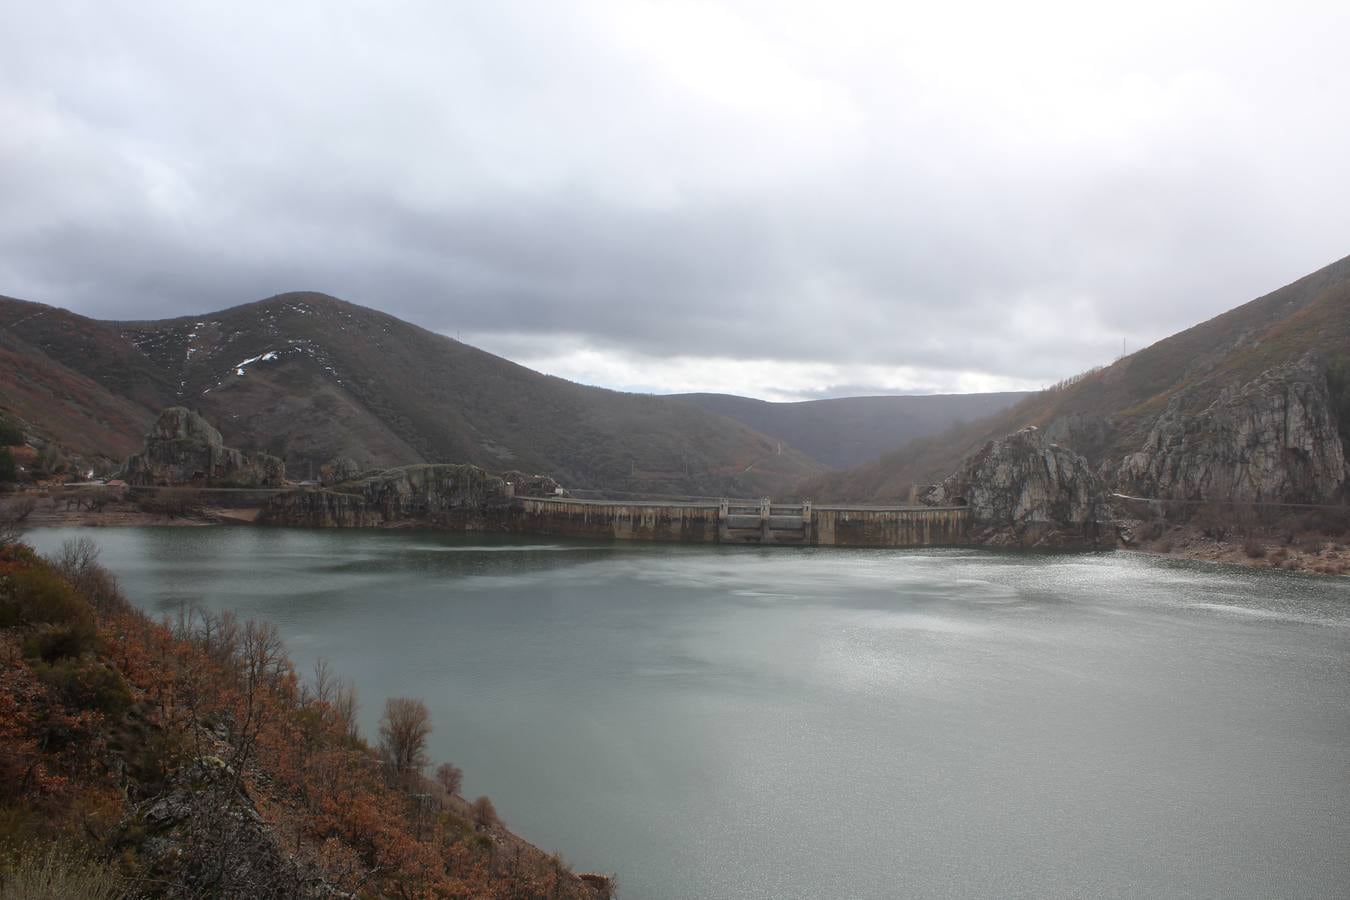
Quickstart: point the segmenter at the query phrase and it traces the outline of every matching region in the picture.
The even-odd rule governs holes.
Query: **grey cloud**
[[[17,9],[0,67],[0,185],[9,211],[0,223],[0,291],[117,319],[200,312],[294,289],[324,290],[442,331],[537,337],[566,332],[599,349],[655,357],[704,355],[978,373],[1048,383],[1208,317],[1342,255],[1350,221],[1350,187],[1341,175],[1350,126],[1322,105],[1350,85],[1330,27],[1311,33],[1295,16],[1272,27],[1235,27],[1231,46],[1204,42],[1191,60],[1146,64],[1103,59],[1081,134],[1048,112],[1009,113],[996,67],[985,86],[920,79],[884,45],[821,62],[802,55],[755,3],[726,13],[753,66],[741,72],[733,51],[711,60],[633,19],[651,11],[638,4],[403,5],[383,14],[332,4],[303,11],[246,5],[225,12],[164,3],[116,13],[105,6],[55,3]],[[1244,61],[1265,40],[1298,32],[1302,45],[1253,88]],[[1117,96],[1134,78],[1163,86],[1139,104]],[[689,67],[661,62],[666,48]],[[806,393],[857,388],[821,384]]]

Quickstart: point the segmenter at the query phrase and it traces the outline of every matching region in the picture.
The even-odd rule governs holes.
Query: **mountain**
[[[1251,483],[1261,467],[1315,466],[1323,469],[1318,486],[1301,488],[1324,500],[1335,459],[1308,462],[1303,457],[1322,448],[1332,457],[1344,457],[1326,410],[1344,405],[1346,388],[1340,373],[1350,362],[1350,260],[1349,256],[1273,292],[1101,368],[1034,395],[994,416],[915,441],[862,466],[809,479],[798,490],[819,500],[876,501],[908,498],[912,485],[936,482],[955,470],[961,460],[991,441],[1035,424],[1047,437],[1082,453],[1110,485],[1118,485],[1127,455],[1133,472],[1190,469],[1149,485],[1163,494],[1190,499],[1268,495],[1269,483]]]
[[[465,462],[493,469],[547,473],[572,488],[659,493],[752,496],[772,492],[823,469],[816,461],[741,424],[679,399],[608,391],[547,376],[379,312],[318,293],[291,293],[209,314],[158,321],[104,322],[40,304],[0,297],[0,358],[9,363],[0,374],[0,403],[39,432],[84,455],[119,459],[135,450],[161,408],[178,404],[191,408],[217,427],[228,445],[281,456],[294,476],[303,477],[336,456],[348,456],[364,467],[430,462]]]
[[[843,469],[866,462],[917,438],[941,432],[957,424],[980,419],[1011,406],[1029,396],[1028,392],[902,396],[864,396],[792,402],[770,402],[724,394],[700,393],[676,395],[704,409],[736,420],[756,431],[783,441],[831,469]]]

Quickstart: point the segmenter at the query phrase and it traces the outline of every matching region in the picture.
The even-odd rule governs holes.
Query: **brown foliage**
[[[487,828],[497,824],[498,818],[493,802],[485,795],[477,798],[472,805],[472,812],[475,824],[481,828]]]
[[[390,698],[386,703],[379,727],[381,750],[396,776],[419,775],[428,763],[426,752],[427,740],[431,732],[430,715],[424,702],[410,698]]]
[[[490,801],[482,797],[467,814],[424,803],[430,784],[420,778],[431,721],[423,703],[403,697],[389,704],[382,726],[383,755],[370,750],[355,729],[356,691],[322,662],[302,685],[286,655],[275,627],[198,609],[183,609],[174,620],[156,623],[129,606],[96,562],[96,548],[73,545],[48,564],[21,546],[0,550],[0,606],[10,614],[0,626],[0,832],[6,810],[20,809],[25,834],[75,834],[105,855],[117,848],[124,869],[155,894],[179,875],[143,868],[136,821],[123,818],[132,803],[153,801],[190,771],[209,769],[221,773],[186,822],[179,865],[192,865],[193,883],[218,893],[245,884],[226,862],[257,851],[257,840],[239,837],[237,820],[220,812],[250,801],[277,835],[286,835],[285,857],[318,869],[330,885],[352,894],[403,897],[587,897],[592,895],[570,872],[516,841],[511,855],[492,849],[513,838],[496,835],[484,846],[473,840],[473,830],[497,822]],[[34,634],[70,621],[94,623],[96,640],[78,653],[43,662],[22,651]],[[391,785],[383,758],[397,759],[403,775]],[[103,597],[96,612],[76,584]]]

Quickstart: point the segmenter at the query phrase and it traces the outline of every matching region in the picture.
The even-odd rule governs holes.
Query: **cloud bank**
[[[622,3],[105,3],[15,4],[0,38],[0,292],[116,319],[197,313],[296,289],[321,290],[398,315],[564,377],[636,390],[718,390],[781,399],[822,395],[1037,388],[1214,315],[1350,252],[1350,119],[1341,114],[1350,81],[1342,40],[1350,21],[1344,4],[1140,3],[1094,10],[1092,4]]]

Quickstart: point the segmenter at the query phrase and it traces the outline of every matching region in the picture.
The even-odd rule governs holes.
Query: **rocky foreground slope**
[[[155,621],[131,607],[86,545],[76,545],[48,562],[0,530],[0,897],[286,898],[466,897],[594,900],[611,896],[612,881],[602,876],[573,874],[560,858],[534,848],[504,828],[486,797],[471,802],[458,795],[458,779],[425,779],[425,754],[398,753],[388,734],[374,748],[356,728],[356,691],[324,667],[307,676],[294,670],[272,625],[187,609],[172,623]]]

